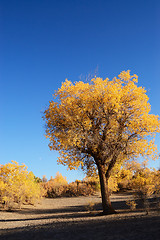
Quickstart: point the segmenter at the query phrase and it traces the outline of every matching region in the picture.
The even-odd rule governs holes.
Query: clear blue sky
[[[143,86],[147,89],[152,109],[152,113],[160,115],[160,1],[150,0],[65,0],[0,0],[0,119],[0,163],[3,164],[14,160],[20,163],[25,163],[36,176],[46,175],[48,179],[52,176],[54,177],[57,171],[61,172],[70,181],[83,178],[81,171],[66,171],[67,168],[56,164],[58,153],[49,150],[47,141],[44,136],[44,123],[42,119],[42,113],[48,105],[48,101],[52,99],[52,94],[60,87],[62,82],[67,78],[73,81],[78,81],[82,75],[84,78],[87,74],[92,73],[98,68],[98,75],[103,78],[107,77],[111,78],[118,75],[121,71],[130,69],[131,73],[139,75],[139,85]],[[159,134],[156,139],[156,141],[160,148]],[[159,166],[159,162],[153,164],[153,166]]]

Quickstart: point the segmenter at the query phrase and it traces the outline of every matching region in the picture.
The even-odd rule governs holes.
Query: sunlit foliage
[[[146,210],[148,213],[149,205],[149,198],[154,197],[156,203],[159,204],[160,184],[160,175],[158,170],[147,167],[147,161],[142,162],[141,164],[137,162],[133,161],[132,161],[125,163],[118,173],[116,177],[116,180],[120,190],[131,190],[135,199],[133,200],[129,200],[128,199],[127,204],[133,211],[136,207],[136,200],[140,200],[141,204]]]
[[[46,123],[46,136],[50,141],[49,148],[59,151],[60,157],[58,161],[63,165],[67,165],[70,169],[74,169],[80,166],[85,170],[92,169],[98,169],[101,187],[103,212],[106,213],[114,212],[109,199],[108,182],[115,164],[121,164],[125,161],[131,158],[136,158],[140,156],[144,157],[146,156],[155,159],[157,156],[157,149],[154,140],[156,132],[160,132],[160,124],[159,117],[150,113],[151,106],[148,102],[149,99],[144,88],[137,86],[138,79],[137,75],[130,75],[130,71],[123,71],[116,77],[111,80],[97,77],[93,78],[91,82],[85,83],[81,81],[73,83],[67,79],[54,95],[54,99],[50,103],[44,114],[44,119]]]
[[[154,193],[154,198],[157,198],[157,203],[159,202],[157,197],[160,192],[160,176],[157,170],[148,168],[146,167],[142,167],[135,173],[133,179],[132,177],[131,186],[132,188],[135,192],[135,197],[136,199],[140,199],[142,202],[144,207],[147,211],[148,213],[149,207],[149,198],[153,196]]]
[[[96,189],[95,186],[93,186],[91,182],[87,181],[82,181],[76,180],[75,182],[69,183],[67,181],[66,177],[63,177],[58,171],[54,179],[52,176],[49,181],[45,182],[42,182],[42,185],[45,190],[45,196],[49,198],[62,197],[82,196],[86,196],[95,193]]]
[[[149,168],[147,165],[148,165],[147,161],[145,161],[141,163],[135,161],[131,161],[126,163],[125,163],[121,169],[119,171],[116,176],[117,178],[117,182],[120,189],[125,190],[130,189],[135,190],[135,191],[140,193],[140,192],[147,197],[151,196],[154,192],[157,192],[157,194],[160,190],[160,175],[158,170]]]
[[[16,203],[17,203],[20,208],[22,204],[22,203],[33,204],[42,196],[42,191],[39,184],[35,182],[35,178],[33,173],[27,171],[27,167],[24,165],[19,165],[17,162],[13,161],[9,163],[0,166],[0,202],[4,207],[8,208],[12,208],[15,202]]]
[[[52,182],[59,184],[57,183],[65,185],[69,183],[68,182],[65,176],[64,178],[61,173],[57,172],[55,178],[50,180],[54,181]]]

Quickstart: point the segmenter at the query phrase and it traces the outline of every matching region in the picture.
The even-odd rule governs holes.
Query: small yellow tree
[[[135,193],[137,198],[141,199],[143,203],[145,208],[149,207],[148,206],[148,198],[152,196],[153,193],[159,193],[160,191],[160,187],[159,182],[160,184],[160,178],[157,174],[157,172],[155,169],[151,169],[146,167],[140,167],[137,172],[135,172],[134,176],[131,182],[131,185],[132,189],[136,191]]]
[[[98,171],[100,181],[101,189],[103,212],[105,214],[114,213],[110,200],[108,188],[108,182],[112,171],[116,163],[122,164],[124,160],[146,155],[155,158],[157,151],[154,141],[155,133],[160,131],[160,122],[158,117],[150,113],[150,105],[148,102],[149,99],[144,88],[137,86],[138,78],[136,75],[131,76],[129,71],[123,71],[118,77],[114,77],[112,80],[96,77],[92,79],[90,83],[85,83],[81,81],[74,84],[70,81],[66,80],[54,95],[54,100],[50,101],[49,105],[44,114],[44,119],[46,123],[46,136],[50,141],[49,148],[59,151],[60,156],[59,163],[66,165],[71,169],[82,167],[82,169],[96,167]]]
[[[65,178],[67,177],[63,177],[61,173],[57,172],[55,178],[53,180],[54,183],[58,183],[63,185],[67,185],[68,183],[67,179]]]
[[[25,202],[25,203],[32,204],[38,199],[41,197],[42,192],[40,186],[35,180],[34,175],[32,172],[28,172],[26,166],[24,165],[20,165],[16,162],[12,160],[12,163],[5,164],[0,166],[0,202],[1,204],[5,204],[6,207],[11,208],[14,202],[18,203],[19,207],[21,207],[21,204]]]
[[[132,187],[132,182],[133,178],[137,172],[141,169],[142,169],[142,165],[138,162],[134,160],[131,161],[127,162],[126,162],[123,164],[117,173],[117,183],[120,189],[132,189],[133,185]]]

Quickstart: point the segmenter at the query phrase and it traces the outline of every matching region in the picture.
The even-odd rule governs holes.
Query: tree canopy
[[[44,114],[44,119],[46,122],[46,136],[50,141],[49,148],[59,151],[60,156],[58,162],[69,167],[71,170],[80,166],[84,169],[88,169],[97,168],[99,173],[101,187],[103,211],[107,213],[111,210],[111,204],[106,205],[109,200],[107,192],[107,184],[112,170],[116,163],[120,164],[125,160],[142,156],[156,158],[157,154],[157,148],[154,141],[156,132],[160,132],[160,121],[158,116],[150,113],[151,107],[148,101],[149,99],[144,88],[137,86],[138,79],[138,75],[130,75],[130,70],[122,72],[111,80],[98,77],[93,78],[90,82],[85,83],[81,81],[73,83],[67,79],[54,94],[54,100],[50,101],[49,105]]]

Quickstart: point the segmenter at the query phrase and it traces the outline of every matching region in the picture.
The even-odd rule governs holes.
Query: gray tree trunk
[[[101,193],[102,201],[103,213],[104,215],[116,213],[116,212],[113,208],[111,204],[109,191],[108,186],[108,180],[106,180],[105,171],[105,166],[98,166],[99,180],[100,178]]]

